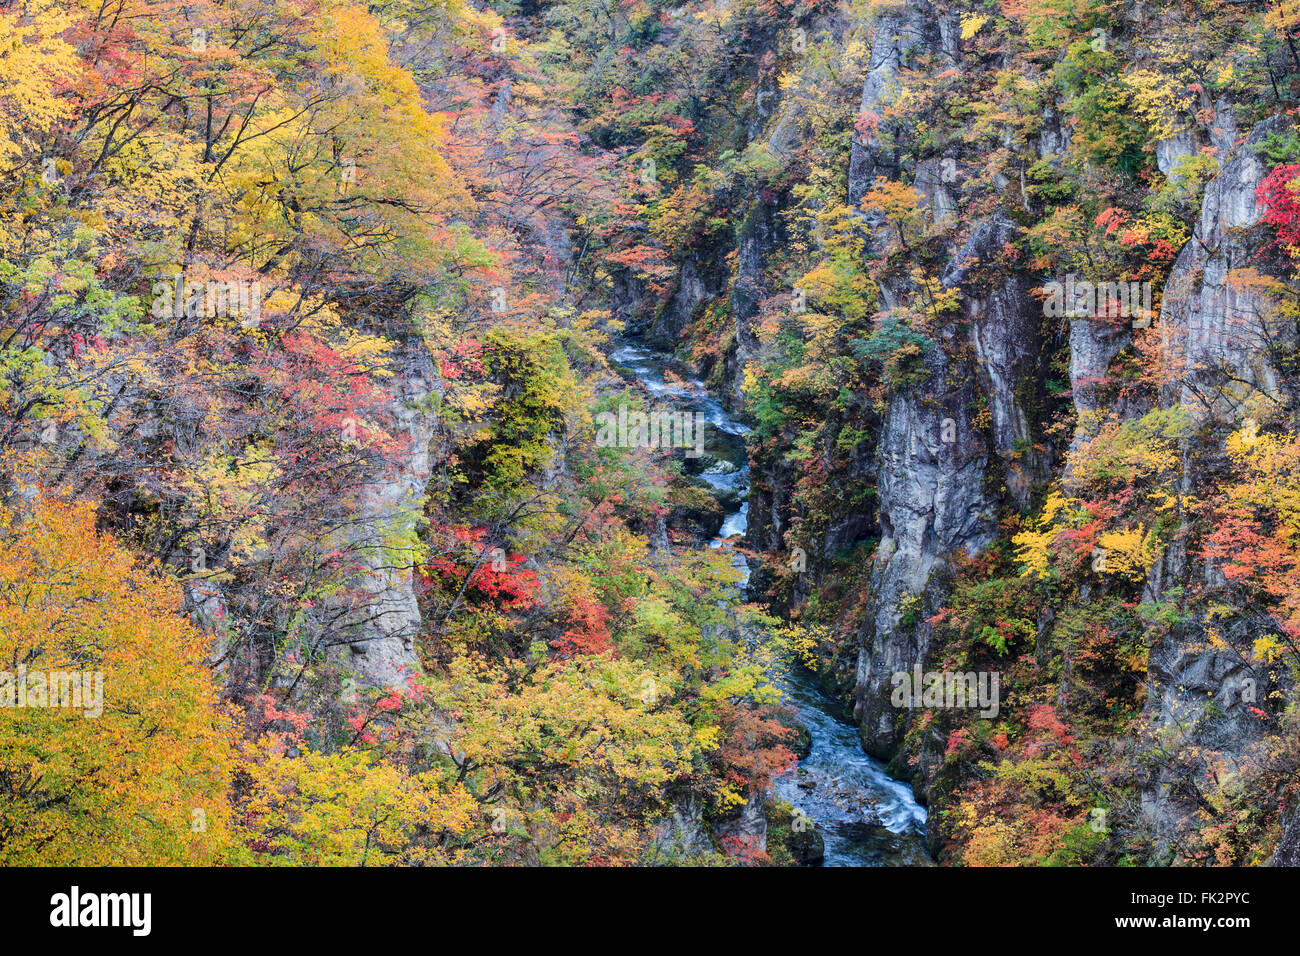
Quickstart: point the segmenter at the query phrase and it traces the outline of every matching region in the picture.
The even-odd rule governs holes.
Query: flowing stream
[[[887,775],[882,764],[863,752],[855,726],[834,715],[836,705],[822,693],[809,673],[794,664],[779,679],[787,700],[812,735],[812,749],[793,771],[777,781],[773,794],[804,813],[824,838],[826,866],[888,866],[931,865],[925,842],[926,811],[913,798],[910,786]],[[688,462],[688,470],[712,486],[730,510],[712,547],[724,547],[747,529],[749,472],[745,436],[751,429],[734,421],[708,388],[672,358],[635,344],[623,343],[611,353],[610,359],[629,373],[650,393],[656,404],[668,410],[698,412],[709,425],[705,439],[706,454],[697,465]],[[745,583],[750,575],[742,554],[733,557]]]

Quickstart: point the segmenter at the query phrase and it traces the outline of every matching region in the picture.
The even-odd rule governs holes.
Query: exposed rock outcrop
[[[1295,349],[1295,323],[1280,324],[1268,318],[1273,310],[1256,288],[1233,281],[1233,270],[1265,267],[1267,238],[1260,229],[1256,190],[1266,170],[1257,153],[1268,134],[1290,125],[1283,117],[1258,124],[1207,187],[1194,235],[1179,254],[1167,285],[1160,320],[1162,333],[1184,367],[1178,380],[1164,389],[1163,405],[1183,404],[1194,420],[1230,428],[1256,409],[1256,395],[1276,395],[1280,383],[1274,357]],[[1172,760],[1157,761],[1142,794],[1142,809],[1153,825],[1161,857],[1173,855],[1192,824],[1198,802],[1195,788],[1188,785],[1205,761],[1222,758],[1231,763],[1267,733],[1252,708],[1276,688],[1279,676],[1235,648],[1251,646],[1259,627],[1245,613],[1217,623],[1222,639],[1212,642],[1198,622],[1176,627],[1150,650],[1144,744],[1154,752],[1174,755]],[[1197,585],[1212,589],[1222,584],[1221,573],[1212,565],[1186,552],[1187,525],[1149,574],[1146,591],[1149,599],[1164,600],[1175,588]],[[1184,442],[1182,493],[1191,494],[1216,471],[1219,445],[1202,441],[1198,431]]]
[[[743,406],[742,386],[745,366],[759,350],[753,324],[761,302],[768,294],[764,274],[767,257],[782,240],[776,198],[760,194],[750,205],[738,235],[736,273],[730,299],[730,310],[734,334],[734,350],[729,357],[727,379],[731,389],[730,399],[738,408]]]
[[[1050,459],[1037,446],[1024,405],[1024,397],[1037,392],[1042,375],[1041,305],[1034,297],[1032,284],[1024,275],[1012,274],[999,282],[995,275],[1006,249],[1018,236],[1018,229],[1006,217],[999,216],[978,225],[959,254],[950,263],[943,277],[944,285],[963,289],[963,314],[970,323],[978,379],[989,408],[992,449],[1002,460],[1008,494],[1019,508],[1027,507],[1032,483],[1045,480],[1050,473]],[[994,271],[991,287],[986,276]]]
[[[1250,389],[1271,394],[1277,392],[1278,382],[1269,354],[1294,346],[1294,329],[1266,320],[1273,308],[1255,287],[1232,280],[1233,271],[1260,267],[1259,254],[1268,241],[1258,226],[1261,214],[1255,194],[1266,170],[1258,152],[1269,133],[1285,129],[1290,123],[1281,116],[1259,124],[1207,187],[1193,237],[1180,251],[1166,286],[1160,321],[1184,367],[1182,381],[1164,394],[1165,405],[1180,400],[1204,414],[1233,415]]]
[[[422,352],[408,356],[402,374],[397,377],[391,407],[397,434],[407,437],[403,448],[383,473],[359,490],[357,520],[342,532],[346,547],[363,567],[349,592],[337,599],[348,604],[340,639],[327,640],[333,657],[354,673],[360,685],[384,687],[400,684],[419,670],[416,640],[422,621],[414,589],[413,571],[417,553],[416,528],[431,472],[430,445],[437,422],[425,404],[436,388],[437,377],[429,358]],[[331,602],[326,609],[336,608],[339,602]]]
[[[660,859],[666,864],[673,864],[685,859],[696,858],[716,852],[710,834],[702,806],[698,800],[691,798],[674,808],[671,814],[659,824],[652,841],[653,850],[652,859]]]
[[[947,556],[961,550],[974,554],[989,544],[996,534],[996,501],[986,494],[984,478],[989,459],[985,442],[974,426],[971,410],[976,394],[973,376],[953,372],[954,361],[942,347],[927,351],[924,383],[893,399],[884,418],[879,445],[878,497],[881,538],[871,576],[873,615],[862,639],[856,681],[861,732],[869,753],[889,756],[898,743],[897,713],[889,703],[888,679],[894,672],[907,671],[928,656],[930,629],[922,619],[923,602],[936,599],[926,585]],[[957,351],[957,342],[949,341],[947,347]]]
[[[1123,413],[1125,409],[1115,407],[1111,401],[1109,370],[1110,363],[1131,341],[1132,331],[1130,322],[1118,323],[1090,317],[1079,317],[1070,320],[1069,346],[1070,350],[1069,370],[1072,400],[1078,417],[1075,434],[1070,451],[1076,450],[1082,442],[1095,435],[1099,416],[1105,410],[1116,410]]]
[[[714,833],[718,841],[729,854],[739,852],[743,854],[762,853],[767,852],[767,823],[764,811],[764,794],[754,791],[736,817],[715,824]]]
[[[695,317],[700,306],[717,296],[721,292],[710,275],[702,274],[698,260],[692,257],[685,260],[679,270],[678,288],[667,305],[650,324],[642,336],[646,342],[658,348],[670,349],[676,346],[682,333]]]
[[[1038,392],[1041,308],[1026,277],[1008,271],[1004,250],[1018,233],[1013,223],[1000,216],[979,224],[943,273],[943,285],[959,290],[969,341],[953,332],[926,353],[926,380],[892,400],[884,418],[879,443],[878,499],[881,540],[871,578],[873,619],[863,636],[856,681],[861,734],[869,752],[891,757],[899,742],[900,715],[889,703],[889,678],[929,658],[931,629],[926,622],[946,597],[934,576],[955,553],[977,554],[996,538],[998,509],[1004,496],[987,480],[994,455],[1000,460],[1007,500],[1019,507],[1027,506],[1033,484],[1048,477],[1050,460],[1036,448],[1021,396]],[[987,402],[988,428],[977,425],[975,409]]]
[[[913,65],[917,57],[925,53],[939,53],[951,63],[956,63],[959,55],[959,15],[952,11],[942,11],[932,4],[922,1],[901,4],[898,9],[883,13],[875,24],[873,41],[859,109],[859,113],[874,113],[893,96],[899,68]],[[897,158],[891,153],[854,136],[850,154],[848,198],[850,206],[856,206],[876,176],[897,173]]]

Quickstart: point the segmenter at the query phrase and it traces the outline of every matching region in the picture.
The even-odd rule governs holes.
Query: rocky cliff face
[[[416,521],[420,517],[431,471],[430,445],[437,422],[426,403],[436,390],[437,375],[426,353],[421,349],[409,352],[394,385],[390,409],[395,422],[395,433],[405,439],[400,453],[359,490],[357,520],[341,532],[342,546],[357,556],[360,569],[347,595],[326,605],[326,614],[339,610],[339,602],[347,602],[338,638],[326,640],[332,656],[355,675],[359,684],[376,687],[398,686],[420,669],[415,641],[422,621],[415,594],[413,570],[418,555]]]
[[[1269,267],[1268,238],[1259,227],[1261,213],[1255,194],[1265,171],[1257,153],[1268,135],[1290,127],[1283,117],[1256,125],[1244,142],[1225,151],[1226,164],[1207,187],[1194,235],[1179,254],[1166,288],[1160,323],[1185,368],[1179,382],[1167,388],[1161,398],[1164,406],[1181,405],[1193,418],[1192,436],[1184,444],[1182,494],[1208,493],[1221,464],[1215,444],[1202,441],[1207,428],[1234,428],[1269,402],[1283,401],[1274,357],[1295,349],[1294,326],[1274,325],[1263,318],[1273,311],[1261,294],[1231,278],[1235,270]],[[1186,770],[1199,771],[1221,759],[1231,764],[1266,734],[1250,706],[1278,689],[1279,674],[1235,650],[1261,635],[1258,623],[1242,613],[1224,622],[1228,642],[1211,641],[1204,625],[1193,623],[1176,628],[1150,651],[1145,747],[1180,756],[1175,767],[1158,764],[1143,789],[1142,808],[1153,823],[1161,854],[1175,852],[1197,805],[1197,793],[1186,785]],[[1148,576],[1147,594],[1151,600],[1166,600],[1175,589],[1197,583],[1212,589],[1222,584],[1222,571],[1187,551],[1181,539],[1169,548]]]
[[[889,676],[932,659],[932,632],[924,619],[943,603],[943,570],[951,554],[977,552],[994,540],[999,507],[1028,508],[1033,489],[1054,477],[1054,461],[1035,435],[1024,402],[1039,391],[1046,375],[1043,311],[1028,277],[991,268],[1001,248],[1018,237],[1015,225],[1000,215],[979,224],[944,272],[944,286],[961,290],[961,314],[969,338],[948,337],[926,355],[924,383],[891,399],[877,439],[880,546],[871,572],[870,620],[862,632],[855,691],[863,741],[868,751],[887,758],[896,754],[907,717],[889,704]],[[1278,375],[1269,356],[1294,346],[1290,333],[1264,325],[1267,304],[1253,286],[1229,280],[1234,271],[1258,265],[1263,245],[1255,193],[1265,170],[1257,154],[1265,138],[1289,125],[1280,118],[1258,125],[1244,142],[1234,144],[1226,107],[1220,103],[1221,121],[1201,133],[1191,128],[1158,150],[1161,169],[1174,181],[1180,164],[1199,144],[1217,147],[1224,164],[1206,190],[1194,236],[1180,252],[1165,290],[1160,322],[1187,374],[1162,397],[1162,404],[1200,406],[1202,417],[1231,425],[1259,406],[1258,395],[1277,395]],[[1243,688],[1272,688],[1268,676],[1233,652],[1212,650],[1202,629],[1180,627],[1151,650],[1145,743],[1206,760],[1237,756],[1263,736],[1257,720],[1251,721]],[[1110,367],[1132,340],[1131,322],[1077,317],[1069,322],[1069,376],[1078,423],[1071,451],[1094,434],[1099,416],[1116,411],[1122,419],[1139,414],[1112,384]],[[880,25],[864,87],[863,110],[879,103],[910,46],[946,52],[947,30],[918,5]],[[1143,808],[1164,848],[1176,846],[1197,797],[1182,785],[1186,766],[1155,772],[1143,791]],[[1152,571],[1147,597],[1161,601],[1194,576],[1212,586],[1216,572],[1175,544]],[[873,176],[895,173],[890,157],[854,143],[850,164],[850,196],[860,198]],[[937,218],[952,211],[941,177],[922,163],[915,171],[915,185]],[[1192,494],[1215,465],[1194,439],[1185,445],[1184,493]],[[1040,154],[1049,159],[1068,147],[1068,133],[1048,110],[1041,132]],[[986,406],[986,419],[978,426],[969,409]],[[1250,625],[1240,620],[1231,625],[1240,641]],[[921,756],[923,780],[936,763]]]
[[[1142,619],[1149,607],[1185,609],[1225,579],[1199,555],[1206,501],[1229,471],[1223,439],[1246,423],[1293,418],[1295,320],[1277,314],[1252,270],[1293,285],[1294,263],[1285,263],[1261,223],[1256,191],[1279,155],[1296,156],[1290,123],[1274,99],[1185,80],[1165,54],[1199,29],[1180,8],[1149,19],[1131,10],[1081,44],[1080,22],[1054,15],[988,16],[930,0],[904,0],[841,10],[801,33],[829,32],[833,43],[802,61],[764,33],[766,67],[726,74],[743,93],[710,186],[735,232],[725,267],[712,272],[697,255],[681,260],[678,289],[647,334],[667,344],[708,304],[718,319],[702,352],[721,357],[720,388],[731,405],[754,413],[747,545],[768,558],[752,577],[753,592],[832,631],[818,650],[826,684],[852,696],[863,745],[935,792],[988,780],[976,758],[941,782],[957,718],[918,745],[912,713],[890,704],[891,677],[950,658],[1032,669],[998,749],[1031,739],[1030,709],[1044,706],[1115,752],[1143,750],[1155,770],[1139,786],[1142,839],[1154,832],[1155,854],[1176,853],[1199,795],[1186,784],[1212,760],[1233,761],[1264,738],[1242,692],[1269,693],[1280,686],[1239,651],[1261,633],[1246,617],[1220,623],[1233,652],[1217,648],[1204,625]],[[1094,473],[1101,431],[1177,406],[1188,414],[1176,479],[1159,479],[1188,513],[1151,520]],[[1136,642],[1112,712],[1095,720],[1071,699],[1073,660],[1094,605],[1131,615],[1106,635]],[[1045,283],[1111,281],[1151,281],[1156,326],[1102,308],[1086,318],[1044,308]],[[1142,521],[1143,542],[1173,540],[1149,571],[1150,552],[1126,581],[1085,560],[1102,537],[1127,540]],[[930,624],[978,574],[987,574],[990,616]],[[811,120],[800,100],[828,62],[839,71]],[[802,277],[812,287],[806,321],[776,305]],[[1044,519],[1043,500],[1070,499],[1068,516]],[[1045,537],[1043,562],[1031,564],[1020,541]],[[1155,453],[1138,441],[1134,461]],[[741,392],[747,367],[757,387]]]
[[[873,617],[862,635],[855,687],[864,743],[870,752],[889,757],[898,745],[902,715],[889,704],[889,676],[929,661],[931,629],[926,622],[947,597],[936,575],[956,553],[976,554],[996,539],[998,509],[1005,500],[1023,508],[1033,484],[1048,474],[1047,456],[1036,448],[1021,398],[1038,390],[1040,305],[1032,296],[1029,281],[998,267],[1004,247],[1015,236],[1015,225],[1000,217],[979,224],[944,272],[943,284],[962,293],[962,322],[927,354],[925,381],[891,400],[880,432],[877,482],[881,539],[871,576]],[[986,422],[977,422],[976,409],[987,408]]]
[[[1042,307],[1033,294],[1033,284],[1023,274],[1012,274],[1000,280],[995,267],[1019,231],[1006,217],[998,216],[979,225],[944,273],[944,285],[962,290],[963,318],[969,323],[976,378],[990,414],[987,432],[991,448],[1001,461],[1005,493],[1018,508],[1028,507],[1031,487],[1051,474],[1051,457],[1036,437],[1025,403],[1035,397],[1045,373]]]
[[[872,536],[885,536],[882,549],[902,548],[905,553],[890,575],[890,597],[877,603],[880,608],[899,599],[907,588],[900,582],[918,580],[915,569],[904,569],[915,558],[928,567],[934,563],[912,537],[919,532],[918,513],[904,514],[908,506],[930,511],[918,498],[946,497],[934,487],[905,490],[909,449],[926,444],[923,434],[949,451],[955,442],[940,440],[939,431],[945,416],[932,414],[937,405],[906,407],[904,403],[886,413],[884,423],[863,409],[843,426],[866,430],[870,437],[849,458],[845,480],[874,486],[883,461],[894,462],[899,497],[912,499],[912,506],[899,505],[896,525],[888,520],[896,509],[882,497],[879,514],[846,508],[830,516],[807,558],[819,567],[836,554]],[[869,57],[859,105],[859,115],[872,115],[896,97],[899,70],[914,68],[924,54],[935,54],[946,64],[956,64],[959,54],[957,14],[923,2],[899,4],[872,21]],[[756,462],[751,497],[749,544],[760,551],[782,550],[792,490],[788,467],[780,461]],[[862,221],[865,234],[880,229],[879,219],[860,210],[859,202],[877,177],[898,177],[900,160],[895,151],[855,135],[851,141],[847,182],[849,206]],[[916,185],[935,222],[954,213],[955,206],[938,162],[926,159],[916,169]],[[737,323],[737,348],[733,380],[737,387],[754,349],[746,345],[744,327],[751,312],[747,295],[733,296],[732,311]],[[798,127],[791,108],[782,112],[767,142],[776,154],[788,152]],[[775,243],[753,242],[765,233],[753,229],[749,259],[743,235],[736,289],[745,289],[746,262],[760,262]],[[946,376],[947,357],[937,354],[927,357],[927,375]],[[825,21],[824,28],[844,38],[854,25],[842,19]],[[806,576],[795,579],[793,600],[805,598],[813,583]],[[883,306],[895,302],[905,292],[886,286],[879,290]],[[755,583],[761,587],[768,578],[760,571]],[[916,401],[921,402],[926,390],[917,388]],[[895,436],[891,446],[885,447],[892,428]],[[859,684],[868,679],[859,666]],[[902,538],[892,538],[896,526]]]
[[[1095,434],[1099,413],[1114,405],[1114,392],[1108,372],[1111,362],[1131,341],[1131,323],[1119,323],[1087,317],[1070,319],[1069,346],[1069,371],[1072,399],[1077,416],[1077,424],[1070,451],[1077,450],[1081,443]],[[1127,410],[1121,408],[1119,412],[1127,418]]]
[[[742,406],[744,399],[741,389],[746,365],[757,351],[758,345],[753,324],[761,302],[767,293],[764,271],[768,254],[782,241],[777,204],[774,198],[760,195],[750,203],[738,232],[736,269],[729,304],[735,347],[728,356],[726,380],[730,388],[727,398],[738,406]]]
[[[895,10],[884,13],[876,23],[869,62],[862,90],[859,114],[873,114],[896,93],[896,83],[900,68],[914,66],[918,55],[928,52],[938,53],[950,64],[956,63],[959,53],[959,18],[956,12],[943,10],[927,2],[901,3]],[[848,197],[851,206],[856,206],[877,176],[897,174],[898,158],[893,152],[864,142],[859,136],[852,141],[849,165]]]
[[[934,650],[925,617],[941,604],[944,558],[961,550],[974,553],[993,541],[999,503],[1026,508],[1031,487],[1052,477],[1052,462],[1035,444],[1019,395],[1041,379],[1040,308],[1026,279],[1015,276],[980,287],[978,263],[1013,235],[1012,224],[1000,219],[981,224],[945,272],[944,284],[961,288],[970,348],[951,340],[926,358],[926,383],[892,400],[880,431],[878,483],[882,540],[871,575],[873,617],[863,634],[857,673],[858,709],[864,746],[882,757],[892,757],[900,744],[901,716],[888,702],[888,676],[930,658]],[[1294,329],[1268,325],[1269,304],[1252,284],[1232,281],[1234,271],[1268,265],[1255,195],[1265,169],[1256,154],[1267,136],[1290,124],[1278,118],[1258,125],[1244,141],[1225,148],[1225,165],[1207,187],[1194,235],[1180,251],[1167,285],[1158,324],[1184,367],[1182,376],[1161,395],[1161,405],[1194,408],[1197,422],[1184,446],[1183,495],[1204,492],[1220,463],[1203,426],[1233,427],[1280,397],[1276,358],[1294,347]],[[1217,649],[1202,626],[1178,626],[1151,649],[1142,745],[1155,755],[1180,755],[1173,763],[1159,761],[1142,790],[1142,809],[1156,836],[1157,859],[1174,854],[1185,835],[1199,795],[1185,781],[1212,763],[1237,759],[1266,736],[1249,703],[1277,689],[1277,674],[1244,659],[1236,649]],[[1114,412],[1124,419],[1141,414],[1112,388],[1111,364],[1132,342],[1131,323],[1078,317],[1069,323],[1069,372],[1078,425],[1072,449],[1094,434],[1098,415]],[[1180,536],[1153,569],[1146,587],[1147,600],[1162,601],[1192,583],[1215,587],[1217,570],[1188,553]],[[1228,643],[1240,648],[1259,634],[1244,616],[1226,624]],[[966,412],[978,400],[986,400],[991,420],[982,432]],[[990,488],[990,465],[999,458],[1005,479],[1000,493]],[[940,435],[944,420],[955,427],[956,440],[946,444]],[[921,755],[922,779],[935,763]],[[1171,149],[1161,154],[1171,166],[1179,156]]]
[[[1161,397],[1166,405],[1179,400],[1202,416],[1230,417],[1240,411],[1252,392],[1277,396],[1279,380],[1269,355],[1290,349],[1295,344],[1293,331],[1263,318],[1272,311],[1266,298],[1248,284],[1230,281],[1233,272],[1253,267],[1266,269],[1270,263],[1259,259],[1269,240],[1259,227],[1261,212],[1255,195],[1266,170],[1258,153],[1269,135],[1285,131],[1291,125],[1285,117],[1275,117],[1256,126],[1242,144],[1224,149],[1226,164],[1207,186],[1193,237],[1179,253],[1167,283],[1161,321],[1173,339],[1184,368],[1183,381]]]
[[[872,617],[861,639],[855,691],[863,741],[870,753],[890,756],[899,741],[898,712],[889,703],[889,676],[928,658],[930,629],[921,619],[926,609],[932,614],[939,596],[929,582],[946,557],[960,550],[974,554],[994,539],[996,504],[985,492],[984,481],[990,455],[983,439],[975,429],[971,413],[975,392],[971,377],[955,372],[955,362],[941,346],[927,354],[925,383],[892,401],[885,415],[879,442],[878,496],[881,538],[871,574]]]
[[[930,659],[931,627],[924,621],[942,605],[941,571],[953,554],[976,554],[995,539],[1000,500],[1026,506],[1033,483],[1046,477],[1050,462],[1036,446],[1022,397],[1039,389],[1041,305],[1031,296],[1031,281],[1006,269],[1003,249],[1018,235],[1017,227],[1001,214],[979,223],[962,247],[954,251],[941,279],[944,286],[961,294],[960,318],[925,356],[924,381],[890,399],[876,443],[880,542],[872,569],[869,620],[861,635],[854,693],[864,746],[876,756],[891,757],[897,748],[907,719],[889,703],[889,677]],[[954,65],[959,59],[955,15],[926,4],[911,4],[879,21],[863,91],[862,111],[875,111],[893,95],[896,73],[923,51]],[[953,217],[956,208],[941,163],[930,159],[917,164],[911,181],[935,224]],[[854,141],[850,158],[849,197],[856,203],[876,176],[900,176],[895,155]],[[886,304],[904,298],[911,290],[886,286],[880,292]],[[985,420],[976,419],[980,408],[988,408]]]
[[[684,331],[697,316],[701,306],[721,294],[724,287],[713,269],[696,257],[690,257],[681,264],[678,276],[678,286],[667,306],[650,322],[641,336],[647,343],[661,349],[671,349],[675,347]]]

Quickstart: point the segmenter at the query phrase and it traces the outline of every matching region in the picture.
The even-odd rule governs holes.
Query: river
[[[835,715],[836,705],[819,690],[811,674],[795,663],[775,678],[813,738],[811,752],[788,774],[777,781],[773,794],[805,814],[825,840],[824,866],[899,866],[932,865],[926,847],[926,811],[913,798],[910,786],[887,775],[882,764],[863,752],[855,727]],[[631,343],[620,343],[609,357],[646,388],[656,404],[675,411],[699,412],[709,424],[705,464],[697,475],[733,504],[712,547],[726,547],[747,529],[749,471],[745,437],[751,429],[733,420],[719,400],[680,363],[668,356]],[[742,572],[742,588],[750,575],[744,557],[737,552],[733,561]]]

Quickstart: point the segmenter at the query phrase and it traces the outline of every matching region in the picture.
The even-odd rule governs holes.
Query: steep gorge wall
[[[1194,234],[1180,252],[1166,287],[1158,325],[1184,364],[1184,375],[1162,395],[1160,406],[1193,409],[1193,426],[1183,444],[1182,494],[1210,493],[1223,456],[1205,429],[1237,427],[1259,393],[1285,402],[1269,354],[1294,348],[1294,331],[1266,327],[1270,304],[1255,290],[1229,278],[1235,270],[1260,267],[1270,238],[1260,228],[1256,190],[1266,170],[1257,154],[1269,133],[1284,132],[1290,122],[1280,118],[1260,123],[1243,141],[1222,146],[1223,167],[1207,187]],[[974,518],[991,510],[985,487],[987,449],[968,450],[966,467],[935,468],[941,446],[909,439],[923,413],[911,397],[892,402],[882,437],[879,480],[881,524],[886,534],[872,577],[875,618],[864,636],[858,671],[863,740],[870,751],[891,758],[898,747],[898,713],[888,705],[886,676],[932,658],[925,615],[943,602],[933,575],[947,553],[981,548],[993,535]],[[1154,858],[1169,860],[1186,837],[1200,797],[1192,781],[1217,762],[1233,766],[1267,735],[1250,703],[1279,690],[1280,673],[1243,657],[1239,649],[1261,634],[1259,622],[1242,615],[1226,624],[1230,648],[1212,641],[1203,624],[1178,626],[1150,649],[1147,701],[1137,743],[1151,758],[1152,774],[1141,787],[1141,810],[1155,834]],[[1026,422],[1007,383],[1035,368],[1036,305],[1024,284],[1012,281],[991,295],[965,294],[979,361],[979,380],[993,410],[995,447],[1004,457],[1010,443],[1027,441]],[[1071,385],[1080,421],[1072,448],[1092,434],[1093,412],[1115,411],[1124,419],[1140,414],[1107,389],[1109,365],[1131,345],[1129,324],[1074,318],[1069,338]],[[1151,571],[1144,597],[1154,602],[1176,599],[1186,587],[1215,587],[1221,572],[1186,550],[1186,521],[1179,537]],[[1030,458],[1004,488],[1004,500],[1024,509],[1029,484],[1052,477],[1047,462]],[[905,627],[897,610],[900,598],[925,593],[920,613]],[[936,761],[921,757],[922,778],[928,788]],[[930,398],[943,395],[934,379],[920,392]],[[898,526],[916,529],[891,548]],[[958,435],[968,434],[969,422],[958,419]]]
[[[1081,318],[1048,321],[1036,289],[1049,277],[1019,269],[1001,254],[1023,228],[1000,212],[972,224],[961,247],[952,249],[942,284],[961,293],[958,319],[925,352],[921,382],[893,393],[863,452],[856,466],[878,492],[875,514],[845,513],[831,516],[832,529],[851,529],[848,539],[878,533],[855,671],[855,711],[865,749],[885,759],[919,757],[918,789],[952,785],[933,776],[945,741],[932,739],[925,754],[899,754],[910,717],[890,705],[890,676],[919,664],[927,670],[940,656],[928,618],[944,606],[952,556],[977,554],[997,540],[999,515],[1029,511],[1047,483],[1069,477],[1068,456],[1095,433],[1098,418],[1113,413],[1128,421],[1148,410],[1116,388],[1111,366],[1119,359],[1134,361],[1132,323]],[[1268,405],[1259,394],[1287,403],[1273,357],[1294,347],[1294,333],[1265,326],[1269,305],[1256,289],[1230,278],[1235,269],[1274,267],[1255,194],[1266,169],[1258,154],[1266,139],[1291,128],[1285,117],[1264,121],[1240,138],[1233,124],[1230,103],[1221,100],[1155,149],[1160,172],[1177,183],[1180,162],[1210,148],[1221,166],[1205,189],[1193,235],[1179,251],[1166,287],[1156,327],[1185,363],[1185,374],[1159,397],[1159,407],[1201,408],[1183,444],[1183,473],[1178,493],[1194,496],[1211,486],[1222,463],[1222,433]],[[1278,689],[1277,678],[1243,659],[1239,650],[1215,650],[1202,626],[1176,627],[1150,650],[1146,703],[1135,743],[1152,757],[1150,778],[1141,784],[1141,813],[1155,836],[1154,859],[1164,859],[1185,835],[1198,797],[1185,781],[1217,758],[1232,763],[1265,736],[1240,692],[1250,679],[1262,695]],[[860,108],[874,113],[895,94],[898,70],[921,52],[956,64],[961,59],[954,16],[926,3],[912,3],[877,20]],[[854,137],[849,158],[848,199],[856,205],[878,176],[903,180],[918,191],[935,220],[955,214],[957,205],[933,159],[904,168],[896,153]],[[1214,587],[1218,571],[1185,549],[1191,529],[1185,521],[1179,535],[1150,573],[1143,598],[1154,603],[1177,598],[1187,586]],[[756,467],[750,542],[760,550],[779,549],[791,492],[788,470]],[[1043,438],[1035,407],[1047,384],[1053,354],[1068,354],[1068,377],[1078,426],[1068,448]],[[1047,105],[1036,135],[1039,156],[1052,162],[1069,148],[1072,131],[1057,106]],[[748,248],[742,246],[740,276],[748,278],[761,269],[763,230],[756,230]],[[1238,647],[1259,632],[1244,616],[1227,625]],[[903,301],[913,290],[887,284],[880,289],[881,308]],[[862,213],[867,236],[878,236],[881,223]],[[737,334],[743,343],[745,301],[739,303]],[[740,376],[748,352],[741,346],[732,380]],[[1186,761],[1164,759],[1172,752],[1197,755]],[[1052,624],[1039,622],[1040,643]]]
[[[1206,189],[1194,235],[1180,251],[1167,285],[1159,322],[1185,367],[1182,377],[1162,393],[1161,405],[1188,409],[1194,427],[1184,444],[1181,494],[1209,494],[1223,463],[1214,443],[1202,439],[1214,429],[1232,429],[1271,402],[1288,402],[1274,358],[1295,351],[1295,329],[1266,320],[1273,307],[1256,289],[1232,280],[1233,271],[1249,268],[1278,271],[1255,193],[1266,172],[1258,153],[1269,134],[1285,132],[1292,123],[1279,116],[1261,123],[1225,152],[1225,164]],[[1237,649],[1265,633],[1249,613],[1238,613],[1222,624],[1230,641],[1211,641],[1204,622],[1191,622],[1175,629],[1151,648],[1143,746],[1150,752],[1176,753],[1175,767],[1158,761],[1143,788],[1142,808],[1153,823],[1161,855],[1176,848],[1197,805],[1197,792],[1186,783],[1220,759],[1231,765],[1267,735],[1251,704],[1291,688],[1281,671],[1244,657]],[[1146,595],[1156,601],[1169,599],[1178,588],[1199,585],[1212,591],[1223,583],[1222,571],[1176,540],[1147,576]]]
[[[939,581],[951,555],[976,555],[996,538],[999,507],[1027,505],[1031,484],[1047,476],[1046,462],[1033,450],[1028,419],[1019,399],[1021,384],[1037,370],[1041,309],[1023,275],[991,280],[981,267],[992,267],[1017,230],[1006,218],[998,217],[980,224],[944,271],[943,285],[961,291],[963,323],[955,324],[926,356],[926,380],[891,399],[879,437],[877,481],[881,537],[871,574],[871,616],[860,637],[855,693],[865,747],[874,754],[888,758],[896,751],[903,727],[899,713],[890,703],[890,677],[931,659],[931,626],[925,621],[941,607],[947,596]],[[975,410],[985,404],[990,412],[987,426],[977,425]]]

